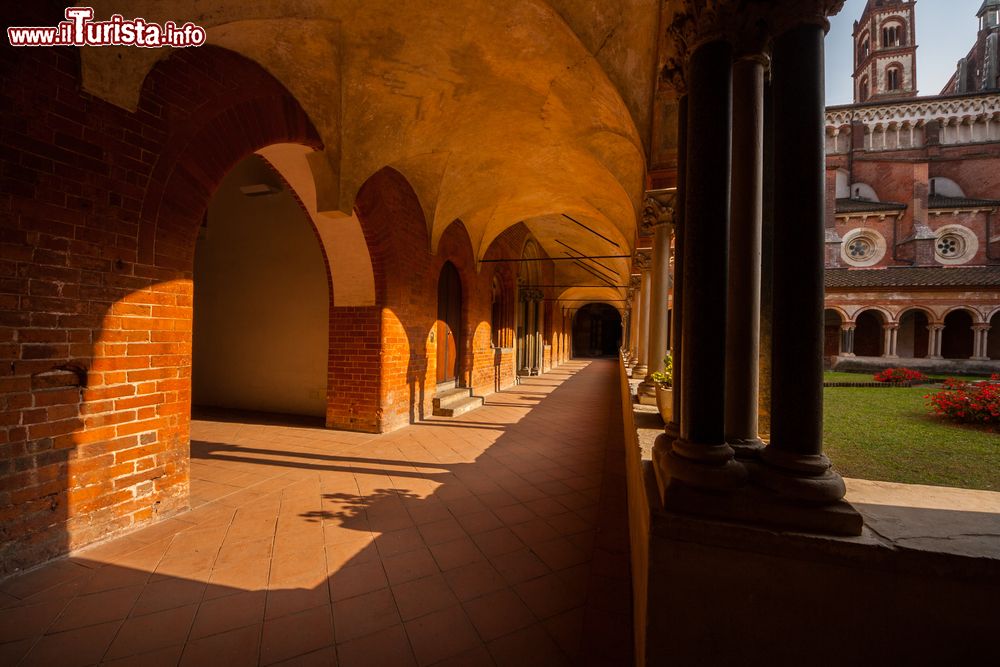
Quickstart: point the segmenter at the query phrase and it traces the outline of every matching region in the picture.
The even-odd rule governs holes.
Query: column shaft
[[[649,347],[649,324],[651,305],[652,275],[650,269],[643,269],[641,275],[641,286],[640,291],[641,307],[640,324],[638,332],[639,343],[638,348],[637,365],[632,373],[637,376],[645,377],[648,369]]]
[[[782,494],[809,501],[830,502],[840,500],[846,491],[842,478],[831,469],[829,460],[823,454],[824,242],[825,186],[823,47],[824,31],[820,25],[800,25],[779,36],[774,43],[772,71],[776,154],[774,171],[775,187],[771,442],[762,455],[768,466],[758,478],[761,483]]]
[[[659,224],[654,228],[653,257],[651,276],[650,315],[648,336],[649,346],[647,358],[647,382],[651,373],[660,371],[664,369],[663,358],[667,351],[667,310],[669,291],[669,268],[670,246],[672,238],[670,224]]]
[[[725,442],[725,431],[722,417],[725,413],[727,287],[730,198],[730,131],[732,116],[732,45],[716,40],[702,45],[691,54],[689,62],[687,157],[685,189],[683,326],[681,340],[684,370],[679,388],[682,393],[680,438],[673,442],[671,454],[657,462],[668,468],[670,476],[697,487],[722,489],[739,485],[745,480],[746,469],[734,460],[734,451]]]
[[[684,290],[683,270],[684,266],[683,258],[685,242],[686,174],[687,152],[688,96],[683,94],[678,103],[678,177],[675,204],[675,222],[673,290],[673,303],[671,325],[671,351],[673,366],[673,381],[674,385],[672,419],[665,429],[669,436],[676,438],[680,433],[680,418],[682,407],[682,393],[680,389],[680,379],[683,373],[682,352],[682,333]]]
[[[732,139],[732,196],[730,238],[728,312],[727,316],[725,426],[726,441],[735,449],[738,456],[754,456],[763,446],[758,436],[758,385],[759,363],[763,157],[763,109],[764,63],[763,57],[739,59],[733,69],[733,106],[740,111],[733,116]]]

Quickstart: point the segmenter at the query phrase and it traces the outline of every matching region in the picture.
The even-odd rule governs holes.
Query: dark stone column
[[[683,373],[679,388],[682,393],[680,435],[666,456],[662,447],[655,452],[661,480],[676,480],[694,487],[706,489],[727,489],[742,485],[746,476],[746,469],[735,460],[733,450],[725,441],[723,418],[725,411],[727,287],[730,192],[730,131],[732,116],[732,45],[722,41],[712,41],[697,47],[690,57],[688,73],[688,124],[686,178],[685,232],[683,267],[683,324],[681,340]]]
[[[817,24],[796,26],[775,39],[772,66],[775,142],[775,216],[774,225],[771,441],[762,454],[765,465],[755,467],[755,481],[783,496],[819,503],[840,501],[846,491],[843,479],[832,469],[829,459],[823,453],[823,398],[822,387],[824,332],[824,137],[823,26]]]
[[[673,402],[672,419],[665,427],[665,433],[670,442],[667,446],[668,451],[674,440],[680,436],[680,416],[682,408],[682,393],[680,389],[680,378],[683,371],[682,352],[682,334],[684,289],[683,270],[685,202],[686,184],[688,98],[685,93],[680,98],[678,104],[678,164],[677,189],[675,202],[674,231],[673,302],[671,325],[671,353],[672,357],[674,390],[672,394]]]
[[[764,446],[758,435],[758,385],[759,361],[763,155],[764,74],[766,59],[762,54],[740,58],[733,69],[733,106],[740,112],[734,114],[732,132],[732,196],[730,236],[728,322],[726,349],[726,377],[725,428],[726,440],[740,458],[755,458]]]

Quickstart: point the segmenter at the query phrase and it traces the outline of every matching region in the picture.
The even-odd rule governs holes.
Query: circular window
[[[945,225],[937,230],[937,238],[935,242],[935,252],[939,263],[949,265],[957,265],[966,263],[972,259],[978,250],[978,239],[972,231],[961,225]]]
[[[880,261],[884,256],[886,249],[886,244],[883,236],[874,230],[868,229],[854,229],[844,234],[841,250],[841,256],[845,263],[851,266],[860,267],[872,266]]]

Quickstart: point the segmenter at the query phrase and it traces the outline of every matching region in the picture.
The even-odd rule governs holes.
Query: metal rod
[[[557,239],[556,238],[556,242],[562,245],[567,248],[574,253],[575,253],[581,258],[587,258],[587,257],[584,253],[569,245]],[[614,269],[601,262],[588,258],[591,262],[606,269],[614,274]]]
[[[579,262],[579,264],[592,268],[597,275],[601,275],[604,279],[612,281],[616,280],[619,277],[613,271],[609,270],[606,271],[598,267],[592,266]]]
[[[576,264],[594,276],[608,284],[609,286],[613,284],[613,282],[606,278],[596,271],[581,262],[577,261]]]
[[[575,259],[630,259],[632,255],[598,255],[594,256],[586,256],[581,258],[571,257],[561,258],[563,257],[548,257],[526,258],[510,258],[484,259],[478,260],[482,263],[515,262],[548,261],[567,261]]]
[[[566,218],[588,231],[618,248],[622,247],[618,243],[607,237],[601,234],[595,230],[580,222],[568,215],[564,213],[561,215]]]

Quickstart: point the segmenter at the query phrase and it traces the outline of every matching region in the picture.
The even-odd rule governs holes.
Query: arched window
[[[886,89],[890,91],[895,91],[901,89],[901,75],[900,68],[895,66],[889,66],[886,71]]]
[[[882,44],[883,48],[889,48],[903,46],[905,42],[904,32],[901,25],[894,24],[883,27],[882,32]]]
[[[863,102],[868,100],[869,94],[869,84],[867,78],[862,78],[859,88],[859,101]]]
[[[867,58],[870,53],[870,42],[866,36],[861,43],[858,52],[858,58],[859,64]]]

